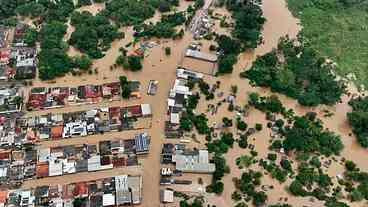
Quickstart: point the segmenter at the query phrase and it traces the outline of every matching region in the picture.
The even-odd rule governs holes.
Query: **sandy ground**
[[[58,112],[73,111],[101,106],[114,105],[130,105],[140,103],[147,103],[152,104],[153,116],[151,129],[134,131],[129,131],[62,140],[58,142],[43,142],[42,146],[53,146],[86,143],[96,143],[101,140],[129,137],[138,132],[147,132],[151,135],[152,141],[150,154],[141,161],[144,187],[142,206],[147,207],[160,206],[159,199],[159,182],[160,158],[161,146],[164,141],[170,142],[164,138],[164,122],[167,118],[166,112],[167,108],[166,103],[167,96],[175,78],[175,71],[181,59],[184,49],[193,41],[189,31],[182,40],[171,41],[160,41],[158,46],[150,49],[149,54],[143,61],[143,70],[139,72],[131,72],[118,68],[111,70],[110,66],[114,63],[119,54],[119,47],[123,46],[132,41],[132,28],[124,28],[125,38],[113,42],[105,57],[94,61],[93,68],[98,68],[98,74],[77,76],[68,75],[49,82],[33,81],[33,86],[75,86],[83,84],[94,84],[117,80],[120,75],[125,75],[129,79],[141,81],[142,99],[117,101],[110,103],[102,103],[93,105],[69,107],[61,109],[54,109],[46,111],[31,112],[29,115],[41,114],[49,112]],[[232,74],[215,78],[206,75],[206,81],[210,83],[221,81],[221,91],[225,91],[225,96],[229,93],[231,85],[235,85],[239,87],[236,101],[238,105],[244,105],[247,100],[247,93],[254,91],[264,94],[270,94],[269,90],[251,87],[246,79],[239,79],[239,73],[250,66],[257,55],[261,55],[269,51],[276,46],[279,38],[286,35],[294,38],[299,30],[298,21],[292,17],[285,4],[284,0],[263,0],[263,7],[264,14],[267,20],[263,30],[264,43],[254,50],[240,55],[239,60]],[[368,159],[362,159],[367,152],[356,144],[355,138],[348,135],[351,131],[346,119],[346,112],[350,110],[347,104],[348,97],[343,97],[343,102],[333,107],[324,106],[311,109],[301,107],[293,100],[280,96],[287,108],[293,108],[299,115],[311,110],[317,112],[328,128],[335,131],[342,136],[345,147],[342,156],[356,162],[361,169],[368,170]],[[227,162],[231,168],[231,173],[224,177],[225,190],[222,196],[207,195],[203,190],[206,184],[210,183],[210,176],[189,174],[182,177],[193,180],[193,184],[189,187],[179,186],[169,186],[179,190],[197,192],[205,196],[210,203],[225,207],[232,206],[231,193],[235,190],[231,178],[240,176],[242,171],[235,166],[235,159],[248,151],[235,146],[226,155]],[[99,178],[122,173],[140,173],[139,170],[125,169],[114,170],[58,177],[25,182],[24,187],[30,187],[42,184],[74,182],[80,179]],[[280,197],[289,197],[289,202],[295,206],[323,206],[317,202],[311,203],[308,198],[290,197],[284,189],[287,183],[281,185],[268,176],[264,176],[264,182],[275,187],[272,191],[268,192],[268,203],[277,203]],[[262,131],[254,135],[250,141],[259,153],[258,157],[266,157],[270,131],[265,127]],[[245,120],[250,127],[257,123],[261,123],[265,126],[264,114],[256,110],[251,110],[249,115]],[[227,104],[223,105],[215,116],[208,115],[209,123],[220,122],[223,117],[236,117],[227,111]],[[158,91],[155,96],[145,95],[149,80],[159,80]],[[335,163],[328,171],[332,175],[336,175],[342,172],[343,168]],[[324,108],[337,113],[331,118],[322,118],[322,112]],[[210,102],[201,101],[197,111],[205,112]],[[204,140],[198,136],[199,143],[191,141],[190,146],[203,147]],[[90,6],[79,10],[87,10],[95,13],[103,7]],[[168,58],[164,51],[164,47],[171,47],[172,53]],[[227,29],[218,27],[220,23],[216,22],[216,29],[221,33],[226,33]],[[189,3],[185,2],[181,4],[178,10],[184,10]],[[210,41],[203,41],[203,48],[208,48]],[[69,54],[80,54],[77,50],[71,48]],[[215,13],[224,14],[224,9],[215,9]],[[199,177],[203,178],[204,182],[202,186],[197,183]],[[74,29],[68,28],[66,40]],[[152,21],[157,21],[160,15],[156,14]],[[129,51],[133,50],[131,45]],[[168,206],[178,206],[173,204]]]

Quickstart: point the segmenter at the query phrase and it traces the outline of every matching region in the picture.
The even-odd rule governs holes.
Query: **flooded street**
[[[42,86],[76,86],[86,84],[98,84],[117,81],[119,76],[124,75],[130,80],[137,80],[141,82],[141,99],[116,101],[111,103],[103,103],[85,106],[79,106],[32,112],[26,115],[37,115],[49,112],[61,112],[74,111],[101,106],[124,106],[143,103],[151,104],[153,116],[151,128],[146,130],[129,131],[62,140],[58,142],[46,142],[41,144],[45,146],[55,146],[88,143],[96,143],[101,140],[117,138],[129,138],[137,132],[147,132],[151,137],[151,143],[150,153],[142,159],[141,168],[137,169],[121,169],[88,174],[78,174],[47,179],[26,181],[23,187],[30,187],[41,184],[74,182],[74,179],[90,179],[106,177],[120,173],[137,174],[143,172],[143,201],[141,206],[148,207],[160,206],[159,197],[160,155],[162,144],[165,140],[164,133],[164,123],[167,118],[167,99],[169,91],[176,77],[176,69],[182,59],[185,48],[193,41],[192,34],[188,31],[181,40],[163,40],[157,41],[157,46],[150,49],[143,61],[143,70],[138,72],[130,72],[120,67],[111,68],[120,53],[119,48],[133,41],[133,31],[132,27],[121,29],[125,34],[125,38],[114,41],[104,57],[93,61],[93,68],[97,73],[78,76],[67,75],[48,82],[37,80],[33,81],[33,87]],[[229,95],[232,84],[239,86],[235,105],[244,106],[247,102],[247,96],[249,92],[256,91],[262,95],[271,94],[269,90],[250,86],[248,80],[239,78],[239,73],[248,68],[258,55],[262,55],[270,51],[277,46],[279,38],[287,35],[293,39],[300,30],[299,21],[293,17],[287,8],[284,0],[263,0],[263,11],[267,21],[264,26],[263,33],[264,43],[254,50],[243,53],[239,56],[238,61],[232,74],[218,77],[205,76],[205,80],[211,85],[217,81],[221,82],[220,90],[226,94],[222,97]],[[323,106],[311,109],[299,106],[295,100],[279,95],[286,108],[292,108],[300,115],[312,110],[317,112],[327,128],[336,132],[341,135],[345,146],[342,156],[349,160],[354,160],[362,170],[368,170],[368,161],[365,157],[366,151],[357,144],[354,137],[349,135],[351,131],[346,119],[346,113],[351,109],[346,102],[350,99],[345,95],[342,102],[333,107]],[[224,192],[221,196],[209,195],[202,192],[211,202],[219,207],[231,207],[233,203],[231,195],[235,189],[231,178],[240,176],[242,172],[235,164],[236,158],[243,154],[249,154],[249,150],[241,149],[235,143],[233,148],[225,156],[232,171],[223,178],[224,185]],[[254,144],[259,158],[267,157],[270,135],[270,131],[266,126],[265,114],[255,109],[251,109],[248,116],[244,120],[251,128],[257,123],[262,123],[264,129],[249,138],[249,143]],[[268,204],[278,203],[280,197],[289,197],[288,202],[294,206],[324,206],[319,202],[310,202],[309,198],[292,197],[284,190],[288,183],[280,184],[266,174],[262,180],[269,185],[273,185],[274,189],[268,191]],[[223,104],[216,115],[207,114],[210,127],[214,123],[220,123],[223,117],[235,118],[235,113],[227,111],[227,104]],[[147,96],[146,91],[150,80],[158,80],[158,93],[154,96]],[[103,4],[95,4],[78,10],[83,11],[87,10],[95,14],[104,8]],[[208,105],[217,103],[220,99],[210,101],[200,101],[197,111],[206,112]],[[324,118],[322,112],[325,108],[336,114],[330,118]],[[190,143],[204,148],[205,140],[198,135],[199,143]],[[338,174],[343,168],[337,165],[332,167],[331,173]],[[68,52],[70,56],[80,55],[79,51],[71,47]],[[185,10],[189,3],[184,0],[178,10]],[[65,40],[69,38],[74,29],[69,25]],[[165,55],[164,47],[171,47],[171,56]],[[204,51],[210,46],[210,41],[203,41]],[[139,46],[138,43],[127,48],[131,52]],[[214,13],[224,13],[224,9],[215,8]],[[203,191],[203,185],[193,187],[199,192]],[[209,183],[211,178],[206,176],[203,183]],[[160,15],[156,13],[155,17],[150,20],[157,21]],[[226,29],[221,28],[221,33],[227,33]],[[236,129],[230,129],[236,134]],[[184,176],[193,177],[189,174]],[[256,165],[254,169],[260,168]]]

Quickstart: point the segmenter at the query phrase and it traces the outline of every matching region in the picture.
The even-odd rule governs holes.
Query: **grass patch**
[[[355,84],[368,86],[368,54],[367,50],[368,46],[368,5],[367,1],[351,1],[347,3],[343,0],[287,0],[289,9],[296,17],[300,18],[303,28],[302,34],[308,39],[314,49],[316,49],[322,55],[330,58],[337,62],[339,66],[337,72],[340,75],[345,76],[350,73],[354,73],[356,77]]]

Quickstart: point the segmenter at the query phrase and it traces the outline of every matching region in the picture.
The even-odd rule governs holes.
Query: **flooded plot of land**
[[[215,63],[205,61],[197,59],[186,57],[184,57],[183,60],[182,64],[180,66],[187,69],[197,72],[203,73],[205,74],[212,75],[216,74],[217,68],[217,64]]]

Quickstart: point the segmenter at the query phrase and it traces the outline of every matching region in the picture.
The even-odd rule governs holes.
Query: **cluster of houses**
[[[23,92],[21,88],[16,86],[12,86],[7,84],[1,84],[0,82],[0,114],[5,114],[17,112],[20,112],[22,108],[23,98]]]
[[[30,79],[34,78],[36,73],[37,57],[37,51],[35,46],[30,46],[25,43],[25,37],[27,26],[23,24],[19,24],[14,28],[9,28],[4,26],[0,26],[0,81],[6,81],[14,79],[20,80],[23,79]]]
[[[73,207],[77,206],[92,207],[106,207],[128,205],[140,204],[142,199],[142,185],[143,181],[141,176],[120,175],[111,177],[96,180],[74,183],[59,185],[41,186],[30,189],[23,189],[4,191],[0,191],[0,206],[11,207],[20,206],[25,207],[42,206],[65,207]]]
[[[20,147],[25,144],[31,144],[42,141],[49,140],[57,140],[81,136],[85,136],[100,133],[104,133],[112,131],[117,131],[148,128],[151,126],[151,108],[149,104],[140,104],[124,107],[118,107],[98,108],[86,111],[81,111],[65,113],[49,113],[45,115],[28,117],[20,117],[16,118],[12,117],[0,116],[0,148],[13,148]]]
[[[115,139],[106,141],[102,141],[97,144],[70,145],[57,147],[46,148],[26,147],[20,150],[4,150],[0,152],[0,185],[13,187],[22,184],[24,180],[64,175],[85,172],[92,172],[128,166],[134,166],[138,165],[138,156],[149,152],[150,140],[149,134],[141,133],[130,139]]]
[[[203,74],[195,72],[181,68],[177,68],[177,77],[172,88],[170,90],[168,100],[167,100],[169,119],[165,124],[165,134],[167,138],[176,138],[181,136],[181,133],[179,129],[180,118],[180,114],[184,106],[184,102],[192,93],[190,89],[187,85],[189,80],[198,80],[203,78]]]
[[[192,180],[183,180],[178,178],[184,173],[193,173],[210,174],[214,172],[216,168],[215,164],[210,162],[208,150],[194,149],[188,149],[185,144],[180,144],[164,143],[162,149],[161,156],[161,160],[162,166],[160,174],[161,175],[160,184],[163,185],[179,184],[180,185],[188,185],[192,184]],[[160,189],[160,199],[161,203],[174,203],[174,190],[170,188]]]
[[[121,96],[121,87],[119,82],[114,82],[110,83],[105,83],[101,85],[86,85],[74,87],[36,87],[31,89],[26,105],[27,110],[31,110],[46,109],[54,108],[63,107],[67,105],[74,105],[90,103],[97,103],[103,100],[120,100]]]

